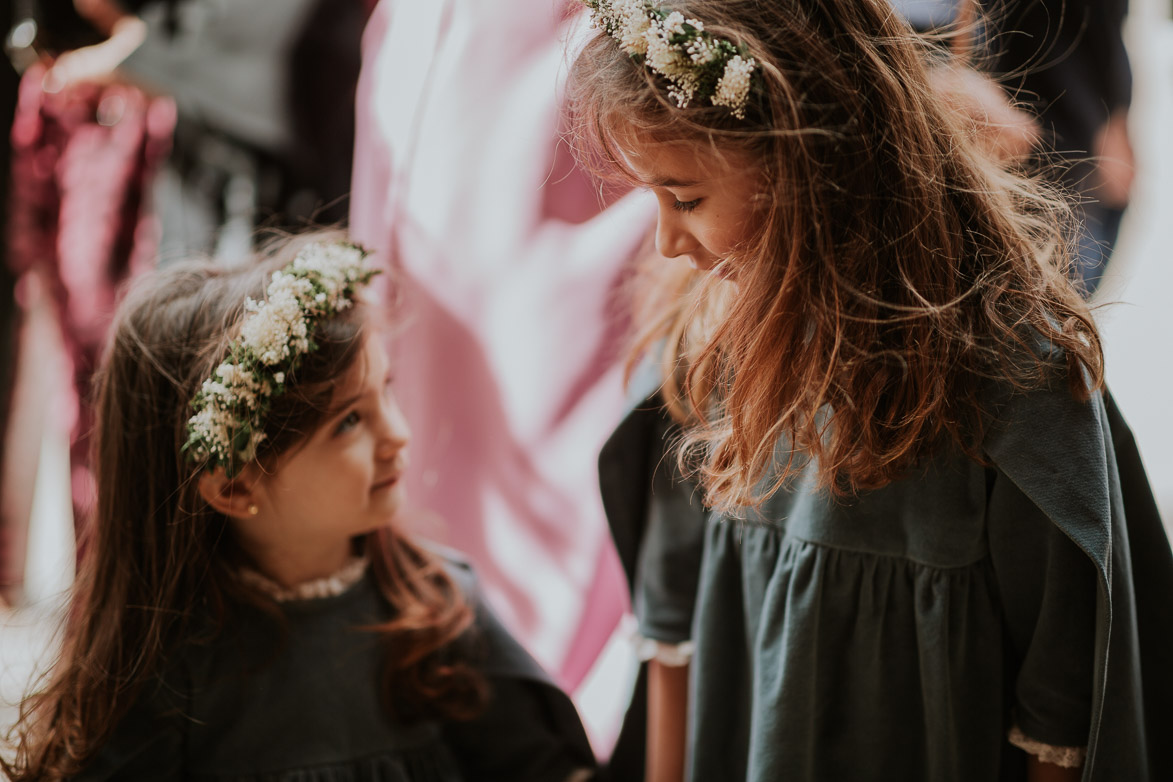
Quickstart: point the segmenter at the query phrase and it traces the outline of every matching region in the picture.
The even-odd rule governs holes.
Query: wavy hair
[[[272,271],[290,263],[303,243],[339,237],[317,233],[282,242],[260,263],[234,268],[200,262],[176,264],[138,281],[118,310],[97,383],[97,423],[94,450],[99,500],[64,627],[63,650],[43,689],[25,700],[10,740],[16,747],[15,758],[0,765],[12,780],[60,779],[79,773],[151,680],[162,675],[166,660],[190,643],[209,641],[240,607],[254,605],[279,618],[276,604],[242,584],[236,573],[249,563],[226,518],[208,505],[199,493],[197,468],[181,454],[193,396],[222,360],[243,319],[246,295],[259,300]],[[378,589],[395,610],[392,620],[371,629],[384,637],[384,706],[401,718],[468,718],[482,707],[484,682],[456,651],[454,643],[473,622],[473,611],[438,559],[389,526],[356,538],[355,547],[367,553]],[[286,383],[286,393],[273,398],[257,460],[267,468],[303,443],[330,414],[335,382],[357,361],[377,311],[361,302],[315,327],[316,352],[307,354]]]
[[[700,102],[681,110],[669,99],[664,84],[603,33],[591,38],[572,64],[567,88],[573,143],[582,161],[611,180],[631,183],[621,150],[630,134],[656,142],[688,142],[709,153],[748,156],[761,174],[757,230],[728,261],[737,272],[732,284],[649,257],[638,274],[636,355],[663,343],[663,395],[673,415],[685,424],[680,460],[697,473],[710,505],[726,510],[759,506],[813,457],[818,487],[837,493],[854,493],[891,483],[950,440],[978,459],[987,412],[982,403],[991,383],[1030,389],[1060,371],[1076,396],[1085,397],[1103,382],[1103,352],[1089,310],[1066,276],[1070,211],[1056,191],[997,160],[963,115],[934,85],[929,67],[950,67],[947,52],[914,33],[885,0],[692,0],[666,5],[704,22],[706,32],[742,44],[760,65],[745,121]]]

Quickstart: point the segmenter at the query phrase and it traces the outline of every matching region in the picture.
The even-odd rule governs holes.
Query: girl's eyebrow
[[[338,415],[345,411],[360,400],[364,394],[360,393],[352,396],[344,400],[334,408],[338,411],[335,415]]]
[[[696,186],[700,182],[684,181],[668,178],[655,178],[648,182],[649,185],[655,187],[686,188]]]

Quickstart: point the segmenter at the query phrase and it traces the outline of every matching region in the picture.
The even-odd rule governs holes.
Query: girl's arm
[[[109,37],[103,42],[64,53],[57,58],[45,77],[46,91],[57,92],[71,85],[87,82],[104,83],[114,80],[117,69],[126,58],[144,42],[147,32],[146,24],[135,16],[125,15],[111,25]]]
[[[1006,735],[1009,743],[1026,752],[1029,781],[1079,780],[1091,729],[1095,660],[1097,573],[1091,560],[1000,468],[991,470],[988,506],[991,560],[1003,600],[1003,614],[1008,636],[1017,660],[1014,685],[1015,703],[1013,725]]]
[[[1082,765],[1078,767],[1067,768],[1044,762],[1033,756],[1029,756],[1027,765],[1028,775],[1028,782],[1080,782],[1082,775]]]
[[[684,766],[687,720],[688,678],[689,666],[669,666],[653,658],[648,664],[648,699],[647,742],[645,782],[681,782],[684,778]]]

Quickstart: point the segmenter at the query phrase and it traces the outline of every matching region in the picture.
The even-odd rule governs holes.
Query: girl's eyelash
[[[336,428],[336,433],[343,433],[359,423],[360,417],[358,412],[352,410],[341,420]]]
[[[687,213],[693,211],[698,206],[702,199],[695,199],[691,201],[683,202],[678,200],[674,201],[673,208],[679,211]]]

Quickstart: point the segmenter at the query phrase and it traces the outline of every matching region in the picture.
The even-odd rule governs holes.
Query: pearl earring
[[[250,504],[247,509],[248,513],[253,516],[256,516],[259,512],[259,507],[255,504]]]

